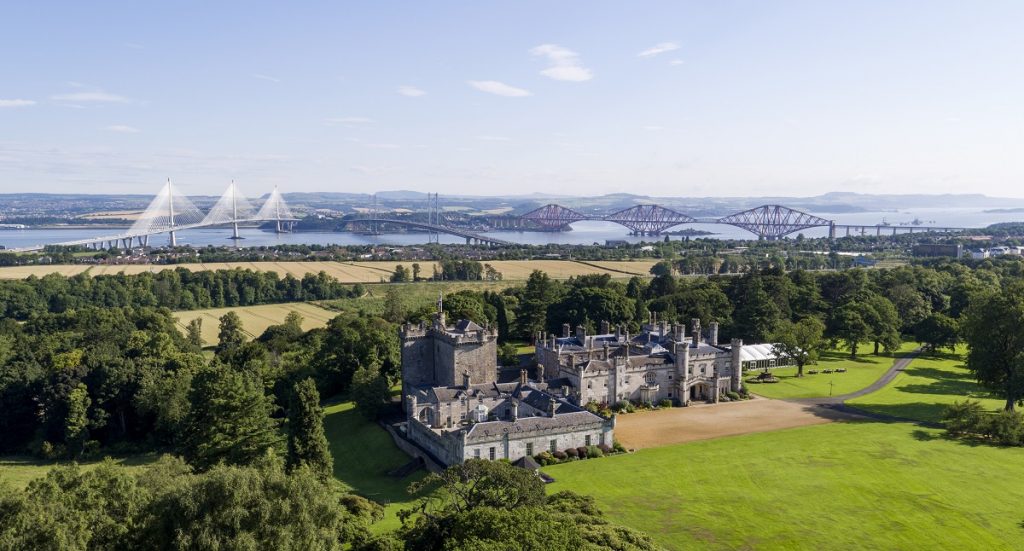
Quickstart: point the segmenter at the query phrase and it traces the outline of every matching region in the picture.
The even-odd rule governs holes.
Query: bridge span
[[[534,224],[545,230],[552,231],[564,230],[577,221],[611,221],[630,229],[634,235],[658,235],[673,227],[686,224],[726,224],[749,231],[762,239],[776,240],[800,231],[817,227],[827,227],[830,239],[837,238],[837,230],[845,230],[847,236],[854,235],[875,235],[922,232],[956,232],[969,230],[965,228],[927,226],[846,225],[781,205],[764,205],[718,218],[697,218],[657,205],[638,205],[607,214],[585,214],[557,204],[548,204],[521,215],[517,219]]]
[[[392,224],[404,226],[439,233],[443,233],[462,237],[466,239],[466,244],[478,243],[492,245],[514,245],[514,242],[491,237],[462,229],[441,225],[397,218],[377,217],[360,217],[346,220],[347,223],[361,223]]]

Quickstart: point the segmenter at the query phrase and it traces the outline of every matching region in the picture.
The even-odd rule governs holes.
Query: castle
[[[470,458],[518,460],[545,451],[553,452],[583,446],[612,445],[615,421],[591,413],[550,391],[547,383],[528,381],[525,370],[521,370],[518,382],[499,383],[497,379],[497,332],[467,320],[461,320],[453,326],[447,326],[443,310],[436,314],[432,324],[404,324],[400,331],[402,367],[402,387],[403,407],[406,413],[405,437],[445,465],[460,463]]]
[[[536,361],[540,370],[538,379],[546,381],[551,388],[560,388],[563,395],[575,404],[584,405],[590,402],[613,404],[623,400],[656,404],[664,400],[686,406],[693,400],[717,402],[727,393],[740,393],[743,388],[742,374],[744,369],[781,365],[771,344],[744,345],[741,339],[732,339],[728,346],[718,343],[718,323],[711,322],[705,338],[699,319],[692,319],[689,337],[684,325],[660,322],[653,315],[639,334],[633,336],[620,330],[612,332],[607,322],[602,322],[600,334],[588,335],[581,325],[571,335],[569,324],[563,324],[561,337],[539,333],[536,338]]]
[[[718,344],[718,323],[710,323],[705,337],[698,319],[693,320],[688,337],[684,325],[659,323],[652,317],[634,337],[602,321],[600,334],[588,335],[583,327],[577,327],[573,335],[566,323],[560,337],[538,333],[536,340],[537,381],[530,381],[524,368],[515,382],[498,382],[497,332],[466,319],[449,326],[441,307],[431,323],[405,324],[400,328],[403,408],[406,418],[403,436],[442,465],[453,465],[471,458],[519,460],[546,451],[553,452],[585,446],[612,446],[616,418],[606,419],[584,409],[587,403],[613,404],[624,400],[652,403],[668,400],[683,406],[695,400],[718,402],[723,395],[742,392],[743,369],[777,366],[772,344],[746,345],[734,338],[728,346]]]

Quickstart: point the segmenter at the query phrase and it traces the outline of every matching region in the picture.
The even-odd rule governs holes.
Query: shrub
[[[580,459],[584,459],[588,457],[588,450],[586,446],[581,446],[576,448],[577,454]]]
[[[576,448],[569,448],[565,450],[564,455],[568,456],[570,458],[575,458],[580,457]]]
[[[585,404],[584,409],[591,413],[597,414],[600,412],[601,408],[600,404],[594,400],[590,400]]]
[[[612,447],[607,445],[608,444],[601,444],[597,447],[602,453],[606,455],[612,453],[613,449]]]
[[[952,436],[961,436],[969,434],[977,434],[982,432],[981,430],[983,422],[984,411],[980,402],[975,400],[966,400],[962,402],[957,401],[945,409],[942,417],[947,433]]]
[[[534,458],[540,465],[545,466],[550,464],[554,464],[558,462],[552,454],[548,451],[544,451],[534,456]]]
[[[673,401],[670,399],[665,399],[659,400],[658,407],[665,408],[669,408],[673,407]]]
[[[561,461],[565,460],[568,458],[568,454],[565,452],[557,451],[552,454],[555,459]]]
[[[726,396],[732,401],[738,401],[741,399],[739,394],[735,392],[730,390],[731,391],[726,391]]]
[[[593,445],[586,448],[586,454],[588,458],[598,458],[603,457],[604,453],[597,446],[593,446]]]
[[[621,400],[612,406],[611,410],[618,412],[627,413],[631,413],[635,411],[633,404],[628,400]]]
[[[985,433],[998,444],[1010,446],[1019,446],[1024,445],[1024,417],[1020,412],[1004,411],[1000,412],[987,418],[984,423]]]
[[[617,440],[613,442],[613,446],[612,447],[614,451],[620,453],[624,453],[627,451],[625,447],[618,441]]]

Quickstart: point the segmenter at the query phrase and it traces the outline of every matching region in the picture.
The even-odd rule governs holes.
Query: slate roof
[[[481,326],[470,320],[462,319],[457,322],[454,329],[459,332],[465,333],[478,331],[483,329]]]
[[[469,428],[466,434],[466,441],[479,440],[488,440],[503,434],[519,434],[537,431],[555,429],[568,429],[584,425],[600,424],[604,422],[602,418],[586,411],[575,411],[575,412],[557,414],[553,417],[540,416],[520,418],[515,421],[507,421],[501,420],[476,423]]]

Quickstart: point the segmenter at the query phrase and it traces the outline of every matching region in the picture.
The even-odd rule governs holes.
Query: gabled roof
[[[465,333],[478,331],[483,329],[481,326],[470,320],[464,319],[460,319],[455,326],[455,330]]]

